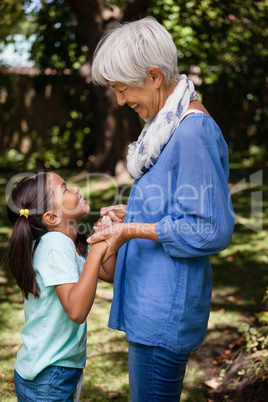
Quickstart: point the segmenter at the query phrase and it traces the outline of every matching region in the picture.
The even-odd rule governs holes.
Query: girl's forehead
[[[52,186],[56,186],[61,185],[64,183],[65,183],[62,177],[57,174],[53,172],[49,172],[48,177],[47,183]]]

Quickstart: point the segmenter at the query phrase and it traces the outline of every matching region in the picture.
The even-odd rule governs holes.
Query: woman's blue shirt
[[[234,216],[228,188],[228,150],[220,129],[211,117],[202,113],[190,115],[181,122],[165,147],[155,165],[138,180],[134,181],[129,198],[125,222],[138,222],[155,223],[159,242],[141,239],[132,239],[119,250],[114,283],[114,293],[109,322],[109,327],[125,331],[129,341],[166,348],[176,353],[191,353],[200,346],[206,333],[209,315],[212,287],[212,271],[209,261],[209,255],[225,249],[231,241],[234,224]]]

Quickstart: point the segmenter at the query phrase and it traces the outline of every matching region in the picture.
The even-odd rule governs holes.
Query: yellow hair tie
[[[20,212],[20,216],[22,216],[22,215],[26,217],[27,220],[29,215],[29,210],[27,209],[21,209]]]

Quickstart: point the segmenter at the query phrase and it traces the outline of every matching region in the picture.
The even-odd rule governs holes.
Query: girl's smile
[[[58,214],[61,218],[64,221],[68,219],[73,219],[77,221],[84,216],[90,211],[90,207],[88,206],[86,200],[80,195],[78,187],[67,186],[64,180],[58,175],[54,173],[49,173],[49,185],[51,189],[55,208]]]

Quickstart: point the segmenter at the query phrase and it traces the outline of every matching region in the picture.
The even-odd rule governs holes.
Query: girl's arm
[[[106,252],[103,258],[101,268],[100,266],[99,278],[107,282],[113,282],[114,275],[117,257],[117,252],[112,255],[109,252],[108,254],[106,249]],[[124,220],[126,208],[124,208],[124,205],[115,206],[120,212],[123,206],[123,214],[124,216],[118,217],[112,212],[110,212],[113,207],[107,207],[104,214],[103,212],[104,208],[101,209],[100,214],[102,216],[94,227],[96,231],[111,227],[113,223],[119,219],[120,221]],[[107,244],[108,246],[108,241]]]
[[[107,244],[104,240],[99,243],[92,245],[89,252],[81,275],[77,283],[64,284],[55,286],[58,297],[66,313],[71,320],[78,324],[82,324],[85,320],[93,304],[97,286],[99,274],[102,279],[108,278],[112,278],[114,268],[110,267],[109,270],[106,266],[101,268],[101,262],[107,250]]]
[[[116,266],[117,254],[115,255],[113,255],[101,265],[99,273],[99,278],[107,282],[112,283],[113,283],[115,268]]]

